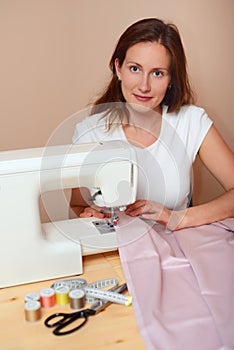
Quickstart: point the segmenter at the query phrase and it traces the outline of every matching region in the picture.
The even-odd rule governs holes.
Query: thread
[[[81,289],[74,289],[69,292],[70,306],[73,309],[80,309],[84,307],[85,305],[85,292]]]
[[[69,287],[65,286],[60,286],[62,287],[57,287],[55,290],[56,300],[56,304],[63,305],[67,305],[69,302]]]
[[[40,291],[40,298],[41,306],[44,308],[49,308],[54,306],[55,304],[55,292],[53,288],[45,288]]]
[[[31,322],[35,322],[39,320],[40,320],[41,316],[41,303],[38,301],[29,301],[27,302],[26,302],[24,307],[25,311],[25,317],[26,321]]]
[[[31,292],[32,293],[27,293],[24,298],[25,303],[26,302],[31,301],[40,301],[40,297],[39,293]]]

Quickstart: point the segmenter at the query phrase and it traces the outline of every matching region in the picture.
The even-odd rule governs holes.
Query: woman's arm
[[[226,144],[217,130],[213,125],[205,137],[199,151],[199,155],[202,161],[207,168],[225,189],[225,193],[217,198],[206,203],[179,211],[172,211],[155,202],[145,201],[138,201],[127,208],[126,213],[132,216],[136,216],[140,215],[144,218],[154,220],[159,222],[174,230],[187,227],[198,226],[211,223],[217,221],[230,217],[234,217],[234,154]]]
[[[71,213],[71,216],[77,216],[79,217],[80,215],[88,205],[86,201],[85,202],[84,197],[81,192],[83,191],[83,189],[77,188],[73,188],[71,194],[70,205],[71,211],[74,213]],[[84,190],[85,192],[85,189]]]
[[[208,202],[188,209],[181,223],[184,227],[194,226],[211,223],[211,222],[218,221],[230,217],[234,217],[234,154],[224,141],[215,126],[212,126],[200,147],[199,154],[201,160],[206,167],[222,186],[226,192],[217,198]]]

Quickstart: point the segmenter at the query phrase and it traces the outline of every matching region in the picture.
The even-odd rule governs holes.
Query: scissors
[[[53,334],[58,336],[65,335],[72,333],[84,326],[87,321],[88,321],[88,317],[96,314],[111,304],[111,302],[102,300],[98,300],[93,304],[92,304],[90,308],[80,310],[76,312],[70,313],[63,313],[59,312],[53,314],[46,319],[44,323],[46,327],[51,328],[56,328],[53,330]],[[122,284],[122,285],[111,288],[110,291],[113,291],[121,293],[127,289],[126,283]],[[81,320],[78,325],[71,329],[64,329],[72,323],[77,320]]]

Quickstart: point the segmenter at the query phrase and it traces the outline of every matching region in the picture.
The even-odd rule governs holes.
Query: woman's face
[[[136,104],[153,110],[157,112],[161,112],[160,104],[162,101],[170,84],[170,76],[169,72],[170,64],[170,58],[169,54],[164,46],[156,42],[142,42],[134,45],[127,50],[125,59],[121,67],[117,58],[115,65],[117,74],[121,82],[122,92],[126,102]]]

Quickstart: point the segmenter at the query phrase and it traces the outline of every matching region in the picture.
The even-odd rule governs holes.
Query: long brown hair
[[[153,18],[146,18],[148,19],[143,19],[131,25],[121,36],[112,55],[109,66],[112,72],[112,76],[111,80],[104,91],[101,97],[96,100],[92,109],[92,114],[106,111],[105,115],[110,112],[109,123],[109,128],[117,115],[122,121],[123,113],[127,114],[127,110],[124,106],[126,102],[122,93],[121,87],[121,83],[118,79],[115,67],[115,61],[117,58],[121,68],[125,58],[127,50],[134,45],[141,42],[157,42],[164,46],[168,51],[170,56],[170,70],[171,82],[170,87],[167,91],[161,105],[165,105],[168,106],[168,112],[173,112],[178,111],[181,106],[192,103],[194,102],[193,93],[188,79],[186,58],[179,32],[176,26],[170,23],[168,24],[159,19]]]

